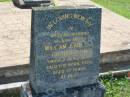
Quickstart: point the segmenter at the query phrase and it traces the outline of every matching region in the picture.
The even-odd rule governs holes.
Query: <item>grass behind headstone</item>
[[[104,85],[106,89],[105,97],[130,97],[130,79],[129,81],[127,77],[114,77],[111,75],[107,76],[105,76],[100,78],[101,81]]]
[[[130,19],[130,0],[91,0],[95,2],[96,2],[96,3],[101,5],[119,14],[129,19]]]
[[[13,2],[10,0],[0,0],[0,2]]]

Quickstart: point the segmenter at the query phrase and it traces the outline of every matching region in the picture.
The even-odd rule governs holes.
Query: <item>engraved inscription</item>
[[[50,30],[59,22],[69,19],[74,19],[79,20],[85,23],[85,25],[89,27],[93,25],[91,21],[90,22],[91,18],[89,17],[85,17],[79,14],[64,14],[60,16],[55,18],[52,22],[51,20],[47,26],[47,29]],[[69,28],[70,30],[74,28],[70,26]]]
[[[72,79],[80,77],[83,72],[85,72],[87,65],[93,64],[92,63],[93,49],[93,39],[89,36],[91,36],[89,32],[70,32],[72,33],[64,32],[65,33],[56,31],[50,34],[48,33],[44,33],[43,38],[48,39],[44,41],[42,46],[44,53],[45,58],[46,56],[47,63],[46,67],[46,71],[48,71],[51,76],[55,76],[62,80],[67,79]],[[69,13],[65,13],[65,14],[59,16],[50,21],[46,27],[49,31],[53,28],[60,22],[62,22],[68,20],[74,20],[84,22],[82,23],[88,27],[89,27],[93,25],[91,21],[91,17],[87,17],[79,14],[73,13],[74,14]],[[69,25],[68,29],[72,31],[76,28],[72,26],[74,25]],[[50,39],[52,41],[47,41]]]
[[[93,45],[92,43],[93,43],[91,39],[90,38],[89,32],[82,32],[64,33],[57,33],[59,32],[52,34],[48,36],[48,35],[43,36],[46,37],[52,37],[50,38],[54,41],[48,42],[44,42],[42,47],[45,52],[48,52],[44,55],[47,56],[47,63],[46,70],[52,74],[53,76],[57,76],[58,78],[62,80],[67,79],[72,79],[77,78],[81,75],[79,74],[83,72],[87,69],[86,67],[87,65],[92,64],[92,59],[93,53],[92,49]],[[87,38],[89,40],[91,41],[88,43],[86,43]]]

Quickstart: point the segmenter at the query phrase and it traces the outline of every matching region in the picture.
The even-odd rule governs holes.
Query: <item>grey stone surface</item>
[[[100,43],[101,19],[101,9],[97,8],[77,7],[66,7],[68,8],[62,7],[51,7],[49,8],[42,7],[38,8],[34,8],[32,11],[32,23],[31,44],[31,73],[30,75],[31,83],[34,89],[37,93],[45,91],[50,91],[61,90],[67,88],[78,86],[82,86],[84,85],[96,83],[98,78],[99,70]]]
[[[99,84],[91,85],[87,86],[82,89],[84,90],[80,92],[82,93],[79,93],[82,95],[78,97],[104,97],[105,91],[105,87],[101,84],[97,83]]]

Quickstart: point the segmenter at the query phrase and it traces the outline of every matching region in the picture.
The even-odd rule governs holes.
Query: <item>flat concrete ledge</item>
[[[16,82],[14,83],[6,84],[0,85],[0,97],[20,97],[20,89],[21,85],[26,84],[24,83],[29,83],[27,82]]]

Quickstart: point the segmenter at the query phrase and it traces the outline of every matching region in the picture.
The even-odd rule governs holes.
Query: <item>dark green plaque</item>
[[[99,72],[99,67],[100,45],[100,41],[101,19],[101,9],[97,8],[77,7],[78,8],[66,7],[68,8],[60,7],[52,7],[48,8],[42,7],[38,7],[40,8],[33,8],[32,13],[32,22],[31,43],[31,74],[30,79],[31,77],[31,83],[34,89],[37,93],[49,91],[54,90],[52,91],[59,90],[64,90],[62,89],[73,87],[96,83],[97,81],[98,76]]]

